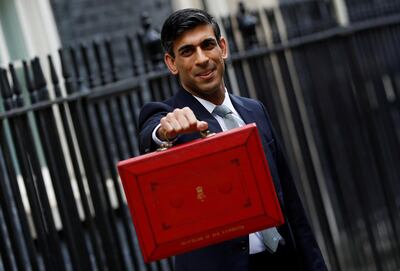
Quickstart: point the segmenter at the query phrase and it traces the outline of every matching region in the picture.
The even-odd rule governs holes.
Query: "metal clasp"
[[[215,133],[209,132],[211,131],[207,129],[207,130],[200,131],[201,138],[207,138],[215,135]]]
[[[160,147],[156,150],[158,152],[167,150],[173,146],[173,143],[168,141],[169,142],[162,143]]]

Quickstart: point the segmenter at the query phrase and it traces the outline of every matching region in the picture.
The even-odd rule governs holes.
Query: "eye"
[[[210,50],[216,47],[217,44],[215,40],[213,39],[208,39],[210,40],[205,40],[202,44],[202,48],[205,50]]]
[[[185,48],[181,48],[179,51],[180,55],[184,57],[190,57],[188,56],[192,55],[193,51],[193,48],[187,47],[183,47]]]

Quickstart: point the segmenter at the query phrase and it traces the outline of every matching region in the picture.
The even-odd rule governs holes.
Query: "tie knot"
[[[217,105],[213,111],[213,113],[214,113],[219,116],[223,118],[225,118],[228,114],[233,113],[226,105],[219,105],[218,107]]]

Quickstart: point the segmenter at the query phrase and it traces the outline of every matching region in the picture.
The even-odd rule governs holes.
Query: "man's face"
[[[174,57],[168,54],[165,55],[165,61],[172,74],[179,76],[183,88],[194,95],[207,100],[212,100],[216,97],[224,93],[223,72],[224,74],[224,61],[227,57],[227,45],[225,39],[221,38],[218,43],[216,39],[213,29],[211,25],[201,25],[183,33],[179,38],[174,41],[173,46]]]

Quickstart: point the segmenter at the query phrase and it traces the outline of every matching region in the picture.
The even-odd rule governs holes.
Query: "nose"
[[[199,65],[203,65],[208,63],[209,59],[209,58],[205,52],[203,51],[201,47],[198,47],[196,51],[196,64]]]

